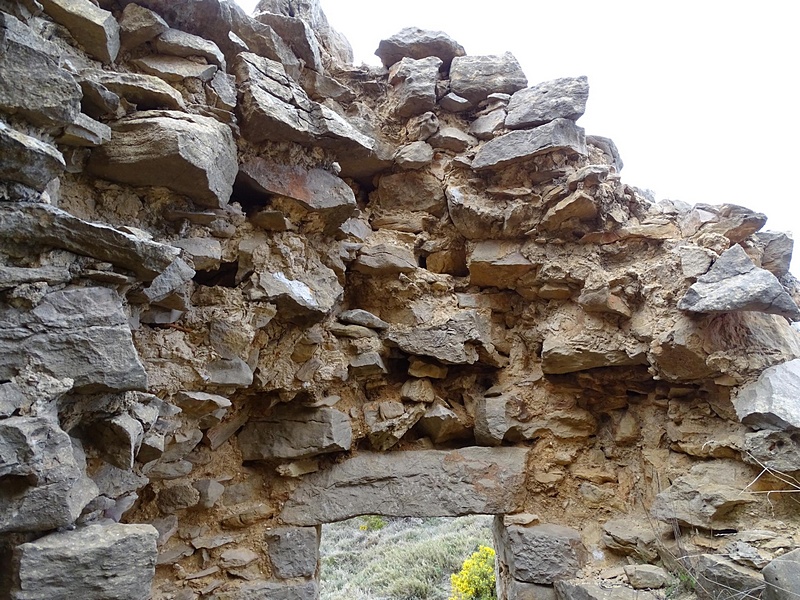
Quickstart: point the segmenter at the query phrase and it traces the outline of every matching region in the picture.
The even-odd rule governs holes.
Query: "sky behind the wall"
[[[800,153],[800,2],[793,0],[730,1],[716,0],[571,0],[483,2],[460,0],[320,0],[331,25],[346,36],[354,48],[356,63],[380,64],[374,53],[379,41],[410,25],[447,32],[471,55],[513,53],[521,64],[531,85],[557,77],[587,75],[591,88],[586,114],[578,121],[588,132],[613,138],[624,160],[623,181],[653,190],[658,198],[680,199],[690,203],[740,204],[766,213],[770,217],[765,230],[790,231],[800,241]],[[238,0],[248,12],[258,0]],[[792,271],[800,276],[800,258],[794,259]]]

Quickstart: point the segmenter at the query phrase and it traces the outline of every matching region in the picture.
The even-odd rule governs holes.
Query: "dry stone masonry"
[[[767,217],[744,207],[657,201],[621,180],[622,159],[613,142],[578,126],[590,89],[585,76],[530,83],[511,53],[475,57],[443,32],[406,28],[377,46],[383,67],[354,66],[349,43],[329,25],[315,0],[262,0],[252,18],[228,0],[0,0],[0,599],[317,599],[321,525],[363,514],[418,516],[494,515],[499,595],[502,600],[659,598],[688,572],[699,598],[797,599],[800,526],[796,502],[800,462],[800,339],[791,323],[800,318],[790,235],[762,230]]]

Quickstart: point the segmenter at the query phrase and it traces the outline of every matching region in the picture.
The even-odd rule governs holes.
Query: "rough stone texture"
[[[169,25],[156,13],[135,3],[131,3],[124,7],[119,21],[121,50],[127,51],[153,39],[169,29]]]
[[[617,586],[619,587],[605,586],[594,583],[575,581],[557,581],[555,585],[556,597],[561,600],[655,600],[659,597],[649,591],[633,590],[629,587]]]
[[[211,118],[174,112],[158,113],[139,113],[136,118],[114,123],[112,141],[95,150],[88,165],[89,171],[100,177],[137,186],[164,186],[190,197],[203,206],[220,207],[226,205],[231,195],[237,161],[234,141],[229,129]]]
[[[324,68],[320,48],[313,31],[308,22],[296,16],[290,16],[268,12],[262,12],[255,15],[256,20],[269,26],[288,44],[296,56],[305,63],[306,67],[314,71],[323,72]]]
[[[176,29],[168,29],[157,37],[154,42],[155,49],[161,53],[181,57],[200,56],[224,70],[226,65],[225,58],[219,48],[214,42],[192,34]]]
[[[527,84],[527,80],[516,58],[510,52],[500,55],[478,56],[460,56],[453,59],[450,70],[450,84],[452,92],[459,96],[464,98],[474,105],[485,99],[492,93],[501,93],[512,94],[524,88]]]
[[[526,527],[515,525],[505,526],[502,517],[496,516],[494,524],[495,545],[498,549],[498,561],[507,568],[510,576],[519,581],[538,584],[552,584],[556,581],[574,577],[587,561],[587,552],[580,538],[580,533],[570,528],[548,524]]]
[[[745,460],[754,464],[758,464],[773,470],[783,472],[789,472],[800,471],[800,431],[777,431],[763,430],[745,434],[745,449],[747,453]]]
[[[47,13],[57,22],[65,26],[78,43],[92,56],[105,63],[113,62],[120,48],[119,25],[111,13],[98,7],[88,0],[43,0],[42,5]]]
[[[625,574],[629,584],[635,589],[656,589],[664,587],[669,580],[669,574],[663,568],[653,565],[628,565],[624,567]]]
[[[340,411],[332,408],[304,409],[291,406],[282,406],[272,411],[268,420],[251,420],[237,437],[244,460],[275,459],[296,459],[307,458],[321,454],[349,450],[352,442],[352,432],[349,418]]]
[[[210,81],[218,70],[216,66],[199,64],[189,60],[171,56],[147,56],[131,61],[137,68],[144,72],[158,77],[168,82],[180,82],[187,78],[196,78],[205,82]]]
[[[68,377],[72,379],[75,389],[86,391],[147,389],[147,376],[133,346],[130,331],[120,298],[114,290],[103,288],[69,288],[46,295],[33,311],[26,311],[7,306],[0,309],[0,379],[9,379],[25,368],[34,368],[58,378]]]
[[[390,69],[389,81],[392,85],[392,94],[395,105],[394,109],[398,117],[406,118],[424,113],[433,109],[436,103],[436,86],[442,61],[436,57],[429,57],[417,60],[409,58],[403,58]]]
[[[317,582],[312,580],[302,583],[291,583],[260,581],[245,584],[229,592],[225,591],[214,593],[219,600],[317,600],[319,596],[319,587]]]
[[[152,75],[129,73],[121,73],[92,69],[88,69],[81,72],[82,80],[82,87],[87,85],[100,86],[105,89],[105,93],[111,92],[133,104],[141,111],[154,109],[180,110],[185,109],[184,100],[177,90],[161,79]],[[190,116],[186,115],[187,119],[191,120]],[[112,115],[116,113],[109,111]]]
[[[800,549],[796,549],[775,559],[763,568],[762,573],[765,581],[764,600],[791,600],[796,594],[795,590],[800,590]]]
[[[800,429],[800,408],[797,404],[796,400],[800,391],[800,360],[796,359],[769,368],[763,371],[757,380],[741,387],[733,400],[737,416],[742,423],[757,428],[770,429],[779,428],[783,429],[788,428]]]
[[[11,417],[0,422],[0,532],[17,531],[46,531],[73,524],[83,509],[97,494],[97,488],[85,475],[74,450],[69,436],[56,425],[44,418],[20,417]]]
[[[17,131],[0,122],[0,152],[4,157],[3,162],[0,166],[0,180],[15,181],[28,186],[39,192],[43,191],[49,182],[60,174],[66,167],[64,160],[60,152],[54,147],[33,137]]]
[[[542,125],[559,118],[569,119],[575,121],[583,115],[589,92],[588,78],[584,76],[576,78],[563,78],[541,83],[514,93],[508,105],[508,114],[505,120],[505,126],[511,129],[520,129],[536,127]]]
[[[706,274],[699,277],[696,283],[692,285],[678,304],[679,309],[695,313],[711,313],[735,311],[757,311],[781,315],[794,320],[800,320],[800,309],[775,276],[771,273],[754,265],[741,246],[735,245],[723,253]]]
[[[485,448],[473,447],[452,451],[413,451],[383,454],[363,452],[327,470],[307,476],[286,503],[279,517],[286,523],[305,525],[339,521],[362,514],[376,514],[398,516],[410,513],[421,516],[456,516],[468,514],[493,514],[515,512],[525,479],[524,469],[527,452],[526,448]]]
[[[318,527],[300,527],[296,528],[282,528],[269,530],[266,534],[267,553],[275,576],[281,579],[290,579],[298,577],[312,577],[316,574],[319,557],[320,531]]]
[[[385,67],[390,67],[404,58],[417,59],[423,59],[427,57],[438,57],[446,70],[455,56],[465,56],[464,48],[442,31],[425,30],[415,27],[407,27],[387,39],[380,41],[378,48],[375,52]]]
[[[749,596],[761,597],[765,586],[763,575],[756,570],[742,566],[720,555],[702,554],[695,560],[695,569],[697,581],[698,598],[702,600],[732,600]]]
[[[92,525],[74,530],[50,534],[35,541],[20,545],[15,552],[15,561],[18,565],[18,574],[10,595],[13,600],[42,600],[56,598],[79,598],[103,600],[144,600],[150,596],[150,586],[154,576],[157,552],[156,548],[157,530],[149,525],[112,524],[108,525]]]
[[[580,155],[586,155],[585,135],[583,129],[575,125],[573,121],[565,119],[557,119],[547,124],[532,130],[518,131],[513,131],[486,142],[478,151],[471,165],[476,171],[495,170],[544,154],[556,151],[560,151]]]

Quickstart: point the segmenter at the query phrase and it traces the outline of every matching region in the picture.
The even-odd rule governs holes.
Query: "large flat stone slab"
[[[472,105],[476,105],[493,93],[513,94],[527,86],[527,80],[516,58],[509,51],[502,55],[470,56],[458,56],[452,59],[450,71],[450,85],[453,93],[469,101]]]
[[[513,131],[486,142],[478,151],[472,164],[472,168],[477,171],[499,169],[509,165],[555,151],[560,151],[585,156],[587,152],[584,130],[569,119],[559,119],[531,130],[525,130]]]
[[[423,59],[429,57],[438,57],[442,62],[445,68],[449,68],[452,61],[456,56],[465,56],[464,48],[444,32],[431,30],[426,30],[416,27],[407,27],[388,38],[379,42],[379,46],[375,53],[381,60],[384,66],[389,67],[393,65],[404,58],[417,59]]]
[[[132,73],[122,73],[92,69],[87,69],[81,72],[81,77],[86,81],[97,86],[102,86],[133,104],[141,111],[155,109],[181,110],[185,108],[185,104],[181,95],[177,90],[158,77],[152,75]]]
[[[50,600],[56,598],[70,598],[86,600],[144,600],[150,597],[150,588],[155,572],[158,531],[151,525],[112,524],[83,527],[72,531],[53,533],[37,540],[20,545],[15,551],[14,559],[18,569],[17,581],[11,592],[11,600]]]
[[[536,127],[559,118],[564,118],[574,121],[584,114],[589,92],[588,78],[583,76],[575,78],[561,78],[541,83],[514,93],[508,105],[508,113],[505,119],[505,126],[510,129],[520,129]]]
[[[304,478],[284,506],[279,518],[285,523],[307,526],[344,520],[358,515],[373,514],[388,516],[458,516],[470,514],[503,514],[518,511],[524,490],[527,449],[510,447],[498,448],[470,447],[452,451],[433,450],[381,453],[363,452],[348,460]]]
[[[220,208],[226,205],[231,195],[237,169],[236,146],[229,128],[212,118],[169,111],[139,112],[135,118],[116,122],[113,126],[112,140],[94,151],[87,166],[88,171],[99,177],[136,186],[162,186],[190,197],[202,206]]]
[[[123,310],[122,302],[116,291],[106,288],[69,288],[46,295],[33,310],[21,310],[10,306],[0,307],[0,379],[9,380],[24,369],[31,368],[58,378],[72,378],[77,390],[88,392],[110,390],[146,390],[147,376],[134,347],[127,317]]]

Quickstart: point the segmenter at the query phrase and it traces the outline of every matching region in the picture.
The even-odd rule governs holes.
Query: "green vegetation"
[[[479,550],[471,555],[471,557],[464,561],[461,571],[451,576],[452,594],[450,600],[495,600],[497,596],[495,590],[495,552],[491,547],[480,546]]]
[[[324,526],[321,543],[321,600],[449,600],[451,588],[451,575],[461,569],[465,559],[482,546],[492,545],[491,517],[473,516],[455,519],[441,518],[386,518],[369,516]],[[380,519],[385,526],[376,528],[373,519]],[[371,522],[372,526],[362,527]]]

